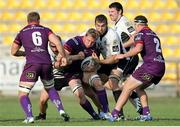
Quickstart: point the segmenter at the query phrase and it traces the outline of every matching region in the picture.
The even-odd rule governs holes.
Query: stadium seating
[[[76,35],[86,31],[90,27],[94,27],[94,17],[98,14],[102,13],[107,15],[109,20],[108,12],[107,14],[108,9],[108,5],[115,0],[42,0],[38,1],[34,0],[0,0],[0,20],[1,18],[0,27],[0,34],[3,41],[0,45],[7,45],[7,46],[11,44],[16,34],[26,23],[26,16],[29,11],[36,11],[40,12],[41,18],[41,22],[52,28],[54,32],[58,34],[65,40],[68,38]],[[149,20],[150,27],[159,34],[162,44],[163,52],[166,59],[174,57],[176,58],[180,58],[180,47],[179,43],[180,37],[179,32],[180,34],[180,9],[179,5],[176,0],[116,0],[121,2],[124,7],[124,13],[128,18],[132,20],[137,15],[142,14],[146,16]],[[176,77],[171,73],[167,73],[167,77],[173,79]],[[167,67],[168,70],[172,70],[173,66],[171,67]],[[112,21],[108,24],[111,26]]]

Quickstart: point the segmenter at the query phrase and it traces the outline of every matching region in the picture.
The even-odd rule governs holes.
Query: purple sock
[[[20,100],[21,106],[23,109],[27,117],[33,117],[32,112],[32,107],[29,97],[27,95],[23,95],[25,96],[20,97]]]
[[[105,89],[103,90],[99,90],[101,91],[96,90],[96,93],[100,102],[103,107],[103,112],[106,112],[104,113],[109,112],[108,102],[107,95]]]
[[[150,113],[149,107],[147,106],[148,107],[143,107],[143,115],[149,115]]]
[[[111,114],[113,117],[117,117],[117,119],[120,114],[120,111],[119,111],[115,109],[114,108]]]
[[[85,110],[93,117],[96,113],[93,108],[89,101],[87,99],[86,102],[84,104],[80,104],[83,109]]]
[[[55,104],[58,110],[58,111],[63,110],[64,110],[60,97],[58,93],[55,89],[54,87],[53,87],[49,89],[48,92],[50,100]]]

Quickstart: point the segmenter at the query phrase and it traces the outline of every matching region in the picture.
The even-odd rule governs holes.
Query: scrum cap
[[[147,24],[148,22],[147,18],[145,16],[139,15],[135,17],[134,20],[135,23],[143,23]]]

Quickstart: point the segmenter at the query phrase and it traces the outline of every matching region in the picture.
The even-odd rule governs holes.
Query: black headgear
[[[137,23],[148,23],[148,21],[146,17],[141,15],[138,15],[140,16],[136,16],[134,19],[134,22]]]

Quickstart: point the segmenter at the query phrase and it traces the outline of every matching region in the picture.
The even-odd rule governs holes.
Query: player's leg
[[[84,90],[86,97],[87,95],[90,99],[91,97],[91,99],[96,106],[99,112],[104,110],[103,109],[103,108],[99,100],[97,95],[90,85],[86,83],[85,84],[84,81],[82,86]]]
[[[41,80],[43,83],[44,87],[47,92],[52,103],[54,103],[58,111],[62,117],[63,117],[64,121],[69,121],[69,116],[68,116],[66,112],[65,114],[64,108],[62,102],[58,93],[54,87],[54,81],[53,76],[51,72],[52,72],[52,66],[50,65],[43,65],[42,70],[41,76]]]
[[[49,97],[49,96],[46,90],[44,88],[41,92],[39,105],[40,111],[39,115],[34,118],[37,120],[45,120],[46,118],[46,111],[48,106],[48,102],[47,104]],[[65,77],[64,79],[64,76],[59,74],[57,76],[57,73],[55,77],[54,75],[54,86],[57,92],[58,91],[59,91],[64,87],[68,86],[68,83]]]
[[[31,90],[35,83],[29,82],[25,82],[21,81],[19,85],[19,94],[18,94],[21,106],[24,111],[26,115],[26,117],[24,121],[22,122],[25,123],[33,123],[34,121],[32,110],[32,107],[31,102],[29,96],[29,94]]]
[[[40,111],[39,115],[35,117],[35,120],[45,120],[46,118],[46,111],[48,106],[48,102],[47,104],[49,97],[49,96],[46,90],[44,89],[43,88],[40,95],[40,99],[39,104]]]
[[[83,81],[86,82],[88,81],[88,83],[92,88],[93,86],[100,102],[103,107],[103,112],[105,113],[109,112],[109,109],[107,95],[105,89],[103,86],[102,82],[99,76],[100,75],[95,74],[94,72],[90,73],[86,72],[88,73],[84,73],[83,77]]]
[[[93,119],[98,120],[99,118],[99,117],[93,108],[91,104],[87,99],[85,96],[84,90],[83,90],[80,79],[72,79],[69,81],[69,85],[72,91],[77,98],[79,102],[79,103],[83,109],[89,113],[92,117]]]
[[[142,85],[142,82],[138,81],[140,80],[137,80],[131,76],[125,81],[124,86],[122,92],[117,102],[115,107],[112,112],[112,116],[116,119],[118,119],[118,117],[120,113],[121,108],[124,106],[128,99],[132,91],[138,87],[138,86]]]
[[[27,63],[24,67],[23,73],[21,75],[19,86],[19,94],[18,94],[21,106],[24,111],[26,115],[26,119],[22,122],[27,123],[33,123],[34,121],[33,115],[32,112],[32,107],[31,102],[28,95],[29,95],[29,94],[35,83],[38,79],[40,68],[38,65],[32,65],[28,64],[27,66]]]
[[[133,73],[139,62],[139,58],[138,55],[134,55],[136,56],[131,57],[131,59],[127,61],[126,65],[123,70],[123,78],[125,78],[125,79],[131,75]],[[130,102],[133,104],[136,109],[137,112],[141,115],[142,115],[142,108],[139,96],[138,95],[135,91],[133,91],[129,98]]]
[[[119,85],[120,77],[122,77],[122,70],[118,69],[112,69],[110,76],[109,74],[109,79],[107,83],[105,84],[107,88],[108,85],[110,88],[111,88],[115,102],[117,102],[118,99],[122,91],[119,86],[118,83]],[[125,120],[124,112],[123,111],[123,107],[120,111],[119,119]]]

